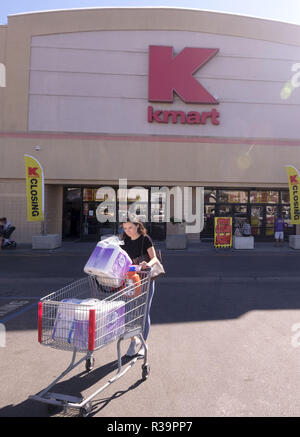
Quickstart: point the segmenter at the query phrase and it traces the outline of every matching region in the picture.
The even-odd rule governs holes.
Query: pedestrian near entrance
[[[4,228],[1,224],[0,222],[0,250],[2,250],[2,246],[4,238],[3,234],[4,230]]]
[[[277,215],[274,226],[275,236],[274,234],[275,240],[275,246],[278,247],[284,243],[284,222],[283,218],[279,215]]]
[[[15,245],[16,243],[10,239],[11,234],[13,233],[16,228],[14,227],[16,226],[12,226],[8,219],[6,217],[2,217],[1,219],[0,217],[0,248],[5,247],[7,247]]]
[[[242,229],[242,234],[244,237],[248,237],[251,236],[251,225],[249,223],[248,219],[245,219]]]
[[[123,249],[127,252],[134,264],[138,264],[142,270],[152,266],[157,261],[155,249],[151,238],[147,235],[147,231],[142,222],[134,219],[134,221],[129,220],[123,224],[124,236],[123,234],[124,244]],[[150,325],[150,311],[155,285],[155,281],[151,280],[149,290],[149,294],[148,307],[146,311],[146,317],[145,328],[143,334],[144,340],[146,341],[149,333]],[[126,355],[131,356],[136,355],[136,349],[140,344],[138,337],[132,337],[131,342]],[[144,355],[144,349],[142,346],[138,352],[139,355]],[[141,256],[146,260],[140,262]]]

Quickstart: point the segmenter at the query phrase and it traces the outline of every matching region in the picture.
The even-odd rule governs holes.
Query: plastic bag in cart
[[[125,329],[125,302],[121,301],[114,301],[108,302],[95,299],[63,299],[59,305],[52,334],[52,339],[67,343],[74,346],[79,350],[88,350],[89,322],[89,309],[96,309],[96,320],[95,347],[97,348],[105,344],[124,333]]]
[[[95,345],[95,349],[108,343],[121,335],[125,332],[125,302],[121,301],[99,301],[95,307],[96,311],[96,322]],[[75,321],[74,344],[75,347],[80,350],[86,350],[88,347],[89,325],[87,314],[87,312],[81,312],[80,309],[75,312]]]
[[[52,340],[62,340],[66,341],[71,344],[73,337],[74,333],[75,319],[75,312],[76,306],[81,304],[83,300],[74,298],[70,298],[66,299],[63,299],[59,305],[56,316],[52,333]]]
[[[118,237],[114,236],[98,242],[95,248],[87,262],[84,268],[85,273],[96,276],[100,284],[115,287],[120,287],[127,272],[132,262],[127,253],[119,246],[124,243]]]

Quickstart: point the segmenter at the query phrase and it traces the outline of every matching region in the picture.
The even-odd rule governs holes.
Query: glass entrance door
[[[251,222],[252,235],[258,237],[273,237],[274,233],[274,225],[276,216],[278,213],[278,205],[251,205],[251,219],[250,224]]]
[[[238,229],[242,229],[243,225],[248,217],[248,210],[247,205],[234,205],[233,225],[233,235],[238,227]]]
[[[63,216],[63,223],[62,234],[64,239],[68,239],[75,240],[80,238],[80,230],[81,208],[82,201],[81,198],[81,188],[67,187],[69,188],[64,188],[64,193]]]
[[[274,235],[274,225],[276,216],[278,213],[278,208],[279,207],[271,205],[273,206],[268,205],[267,207],[266,205],[266,210],[265,215],[266,213],[266,219],[265,236],[269,237],[273,237]]]
[[[250,221],[251,227],[251,231],[253,236],[259,236],[261,237],[264,233],[263,224],[264,226],[264,206],[257,206],[251,205],[251,209],[250,211],[251,217]]]

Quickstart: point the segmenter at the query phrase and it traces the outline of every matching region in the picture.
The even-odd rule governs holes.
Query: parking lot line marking
[[[6,295],[8,296],[3,295],[5,296],[0,296],[0,300],[8,300],[12,299],[17,300],[35,300],[39,297],[37,296],[19,296],[21,295],[16,296]]]
[[[7,315],[7,316],[0,320],[0,323],[6,323],[11,320],[23,314],[33,308],[37,305],[39,301],[38,300],[36,301],[30,305],[26,306],[20,310],[11,314]]]

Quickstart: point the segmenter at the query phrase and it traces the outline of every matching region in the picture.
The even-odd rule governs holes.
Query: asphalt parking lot
[[[141,382],[141,363],[139,359],[130,371],[94,399],[91,417],[204,417],[299,416],[300,404],[298,397],[300,383],[298,379],[300,332],[299,268],[300,254],[286,247],[278,250],[264,246],[251,253],[221,252],[195,246],[187,251],[164,251],[164,261],[167,271],[167,276],[157,281],[151,314],[152,324],[149,339],[149,361],[152,366],[148,380]],[[0,343],[0,416],[47,417],[49,413],[45,405],[28,399],[29,395],[36,394],[53,381],[68,365],[71,359],[71,353],[41,346],[37,341],[37,303],[39,298],[83,276],[83,268],[92,246],[77,246],[39,253],[25,249],[0,254],[0,320],[6,332],[5,345]],[[96,361],[95,369],[87,374],[82,363],[53,388],[55,392],[86,397],[116,373],[116,342],[95,353]],[[55,416],[76,416],[79,412],[70,410],[51,413]],[[127,343],[122,345],[122,353],[127,349]]]

